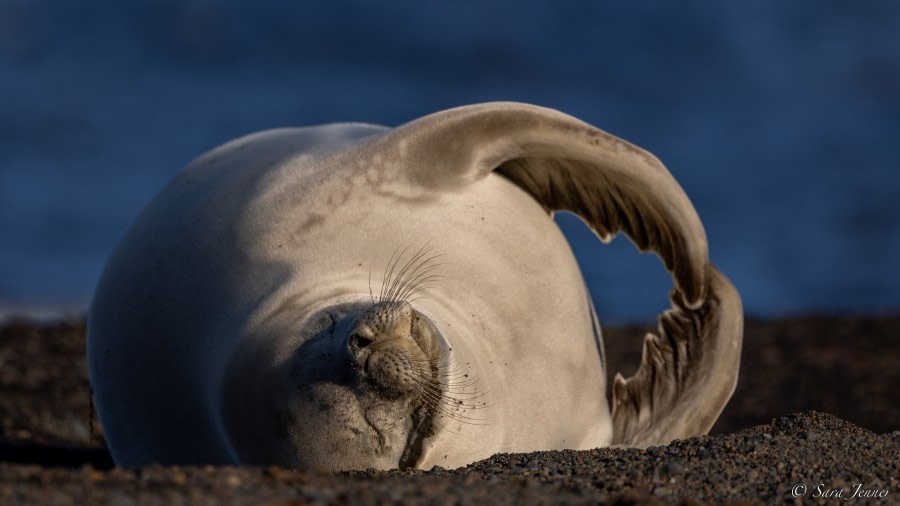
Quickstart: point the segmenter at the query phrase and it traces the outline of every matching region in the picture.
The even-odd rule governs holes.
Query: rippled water
[[[811,311],[847,312],[900,310],[900,3],[892,1],[736,2],[703,1],[622,3],[582,1],[377,2],[331,1],[312,6],[297,2],[231,2],[193,1],[67,2],[0,0],[0,311],[84,311],[105,259],[130,221],[169,177],[196,155],[230,138],[263,128],[352,120],[394,125],[451,106],[490,100],[518,100],[558,108],[651,150],[664,161],[689,194],[706,226],[712,259],[738,286],[750,314],[768,316]],[[571,219],[561,222],[579,257],[601,317],[608,321],[648,320],[665,306],[670,282],[656,258],[638,254],[624,237],[604,247]]]

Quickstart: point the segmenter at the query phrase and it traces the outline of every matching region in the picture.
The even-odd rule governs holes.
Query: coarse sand
[[[607,449],[501,454],[456,470],[325,473],[249,467],[150,467],[133,470],[114,468],[102,440],[102,428],[92,413],[84,353],[84,320],[37,322],[14,318],[0,325],[0,504],[437,504],[769,504],[774,503],[831,504],[861,500],[871,504],[900,504],[900,317],[811,317],[747,321],[740,377],[736,393],[710,434],[648,449]],[[604,329],[609,364],[627,376],[634,371],[640,358],[640,338],[650,327],[633,326]]]

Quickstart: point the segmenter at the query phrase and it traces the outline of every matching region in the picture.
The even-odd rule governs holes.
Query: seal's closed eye
[[[360,349],[365,347],[372,343],[372,340],[361,335],[357,333],[355,333],[350,336],[349,342],[351,349]]]

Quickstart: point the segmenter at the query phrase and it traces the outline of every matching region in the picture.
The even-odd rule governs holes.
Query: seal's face
[[[262,455],[276,453],[282,466],[338,470],[349,469],[414,467],[421,456],[423,441],[433,433],[433,419],[443,403],[442,368],[443,338],[428,318],[404,301],[388,300],[366,304],[347,304],[329,307],[319,312],[304,325],[307,337],[282,366],[274,368],[265,391],[241,392],[245,406],[226,413],[226,421],[232,428],[254,426],[254,437],[234,441],[238,460],[252,464]],[[261,373],[263,360],[248,358],[247,364]],[[247,400],[256,405],[256,410],[246,410]],[[232,434],[247,434],[247,430],[232,430]]]
[[[403,250],[393,256],[386,269],[380,293],[361,300],[356,295],[332,295],[317,303],[290,302],[272,313],[235,355],[226,378],[223,418],[228,432],[234,461],[247,464],[271,464],[273,459],[282,466],[339,470],[375,468],[382,469],[416,467],[425,456],[428,439],[446,427],[448,422],[471,423],[470,411],[483,406],[469,367],[455,362],[451,347],[428,316],[410,304],[435,279],[436,255],[429,256],[430,248],[424,247],[404,262]]]

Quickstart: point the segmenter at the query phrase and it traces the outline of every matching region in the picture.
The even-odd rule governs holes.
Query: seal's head
[[[237,355],[230,369],[225,393],[224,420],[232,441],[232,450],[239,463],[271,463],[271,455],[279,455],[278,464],[285,466],[334,470],[349,469],[414,467],[421,454],[424,440],[432,434],[435,414],[443,410],[447,348],[439,332],[428,317],[403,300],[387,300],[371,303],[337,304],[319,311],[302,326],[300,345],[292,352],[278,349],[284,340],[274,339],[266,346],[264,338],[255,341],[256,345]],[[255,385],[239,379],[251,371],[266,380]]]

